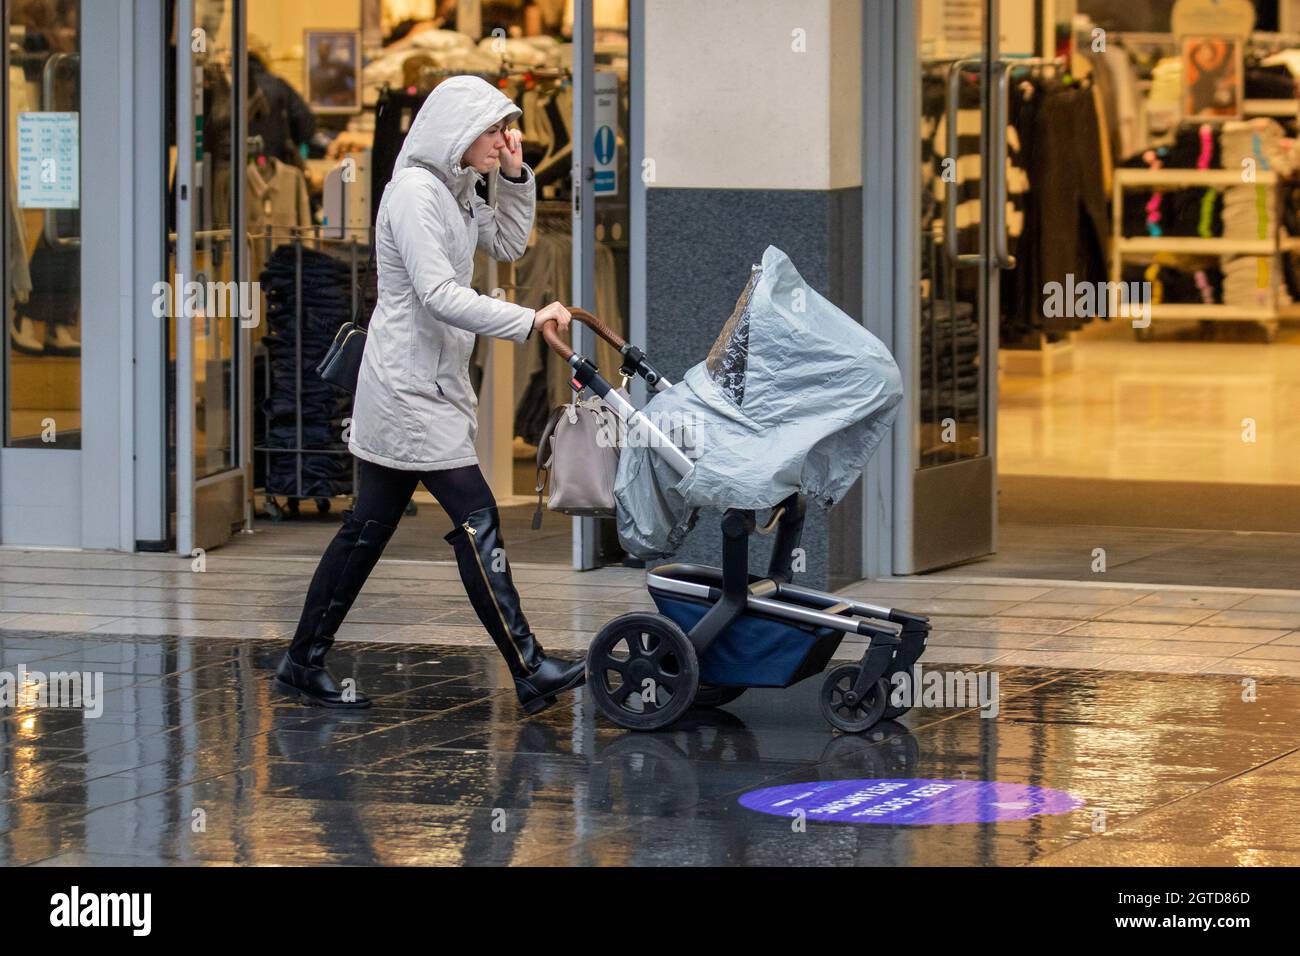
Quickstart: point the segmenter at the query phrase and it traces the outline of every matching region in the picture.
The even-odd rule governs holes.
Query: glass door
[[[631,233],[630,124],[632,68],[630,35],[641,15],[641,5],[624,0],[573,0],[574,141],[572,175],[573,304],[589,310],[625,338],[629,332],[630,238]],[[622,558],[614,518],[573,518],[573,562],[576,569],[590,569],[606,563],[615,563]],[[617,383],[621,359],[616,350],[577,323],[572,326],[574,349],[595,361],[609,381]]]
[[[177,550],[184,554],[221,545],[246,517],[246,440],[241,392],[248,331],[240,315],[252,313],[244,301],[248,295],[245,214],[242,184],[244,111],[241,79],[245,77],[244,0],[175,0],[173,18],[176,56],[174,127],[175,144],[170,179],[175,215],[168,250],[172,305],[169,323],[169,405],[174,411],[174,532]]]
[[[4,50],[4,123],[0,130],[5,224],[1,232],[4,321],[0,328],[0,543],[79,546],[83,538],[82,453],[85,435],[104,439],[104,432],[87,423],[83,393],[94,389],[100,379],[82,374],[82,145],[83,141],[82,84],[83,52],[104,56],[115,39],[85,32],[80,0],[51,4],[6,2],[0,12],[8,43]]]
[[[909,481],[904,481],[904,523],[912,532],[903,536],[897,571],[914,574],[989,554],[995,549],[996,488],[995,449],[999,236],[1005,205],[1005,170],[998,160],[1005,150],[994,115],[1001,68],[997,61],[998,0],[925,0],[917,5],[917,81],[920,91],[919,268],[909,389],[914,410]]]
[[[35,449],[81,449],[82,429],[80,320],[81,292],[80,134],[81,38],[79,1],[57,5],[4,4],[8,48],[6,54],[5,198],[4,261],[3,410],[4,447]]]

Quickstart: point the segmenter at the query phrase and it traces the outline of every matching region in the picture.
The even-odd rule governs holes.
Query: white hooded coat
[[[483,202],[473,189],[482,175],[460,164],[464,152],[478,136],[500,120],[520,115],[512,100],[479,77],[464,76],[446,79],[428,97],[411,126],[379,206],[376,229],[377,304],[370,322],[354,403],[349,450],[359,458],[402,470],[440,470],[475,464],[476,400],[467,369],[477,333],[522,342],[531,334],[535,310],[474,292],[470,287],[476,247],[497,259],[513,260],[523,255],[532,229],[535,205],[535,181],[531,170],[524,166],[525,183],[512,183],[497,171],[496,209]]]

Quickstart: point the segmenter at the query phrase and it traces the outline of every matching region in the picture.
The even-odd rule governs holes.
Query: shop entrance
[[[1300,339],[1295,241],[1297,72],[1294,4],[1240,4],[1250,22],[1197,30],[1195,2],[1151,5],[1002,0],[968,6],[968,19],[932,16],[939,4],[922,5],[919,15],[921,209],[917,371],[918,433],[923,443],[932,419],[955,421],[954,442],[937,446],[956,458],[972,435],[963,429],[961,382],[978,383],[988,414],[986,447],[996,464],[996,548],[953,567],[950,530],[912,519],[913,561],[900,569],[951,574],[1293,588],[1300,552],[1300,469],[1292,438]],[[929,300],[935,276],[947,279],[953,235],[973,270],[985,268],[991,289],[969,280],[955,303]],[[960,515],[983,514],[982,496],[955,503]],[[949,355],[933,347],[937,328],[951,345]],[[936,394],[957,410],[932,412]],[[978,334],[982,314],[993,316],[986,334]],[[969,396],[970,422],[981,407]],[[938,235],[938,255],[926,246]]]
[[[345,442],[352,400],[319,381],[313,369],[340,325],[373,302],[375,278],[368,264],[378,202],[411,121],[432,89],[449,77],[474,73],[499,87],[520,106],[525,159],[537,180],[537,215],[526,255],[514,263],[497,263],[479,253],[474,288],[535,308],[555,300],[588,308],[624,334],[629,329],[629,2],[449,3],[436,0],[373,0],[331,3],[309,0],[179,0],[175,23],[191,48],[181,45],[174,127],[182,133],[175,156],[175,262],[188,274],[230,282],[254,298],[242,300],[243,320],[211,311],[173,335],[177,448],[175,540],[179,551],[220,546],[249,554],[320,555],[355,491],[356,471]],[[570,399],[567,370],[536,336],[524,346],[479,337],[469,371],[479,398],[477,452],[500,506],[513,559],[585,568],[622,559],[611,521],[546,513],[535,531],[537,446],[552,408]],[[434,500],[421,488],[385,555],[419,560],[447,558],[441,538],[451,525]],[[575,325],[575,343],[610,373],[619,367],[616,353]]]
[[[70,543],[80,541],[79,501],[69,500],[78,484],[83,425],[81,340],[81,235],[79,145],[82,133],[81,112],[82,38],[79,3],[61,4],[58,10],[4,3],[6,43],[4,92],[5,112],[3,177],[5,184],[3,363],[0,372],[3,411],[0,480],[4,505],[0,521],[0,542],[40,541],[39,525],[53,521],[52,536]],[[38,476],[43,474],[64,493],[51,495]]]
[[[152,282],[158,269],[131,241],[138,208],[155,198],[135,191],[128,148],[159,148],[146,127],[158,128],[157,85],[121,65],[134,64],[133,49],[156,59],[148,24],[133,32],[119,2],[4,2],[0,9],[5,31],[2,138],[5,227],[0,232],[4,322],[0,326],[0,545],[132,549],[140,538],[151,538],[146,507],[133,498],[157,501],[158,467],[149,475],[149,448],[132,444],[132,421],[141,412],[131,366],[133,344],[148,340],[152,318],[135,316],[128,304],[139,281]],[[140,110],[149,111],[152,124],[135,124]]]

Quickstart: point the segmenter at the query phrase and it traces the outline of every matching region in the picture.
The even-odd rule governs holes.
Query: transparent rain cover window
[[[746,286],[738,299],[733,312],[725,324],[706,358],[705,365],[712,379],[737,407],[742,407],[748,358],[749,323],[750,319],[749,302],[761,270],[754,269]]]

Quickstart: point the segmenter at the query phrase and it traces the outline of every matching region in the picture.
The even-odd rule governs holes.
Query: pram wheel
[[[588,651],[587,666],[587,687],[600,710],[615,723],[632,730],[655,730],[673,723],[691,706],[698,688],[698,665],[693,645],[679,626],[667,617],[650,612],[635,612],[622,615],[609,622],[596,637]]]
[[[740,687],[726,687],[707,685],[698,686],[693,706],[698,707],[710,708],[724,706],[741,696],[746,688]]]
[[[851,699],[852,689],[861,667],[856,664],[845,664],[835,668],[828,673],[822,686],[820,700],[823,715],[832,726],[847,733],[858,733],[868,729],[880,721],[886,708],[889,694],[889,684],[882,676],[861,699]]]

